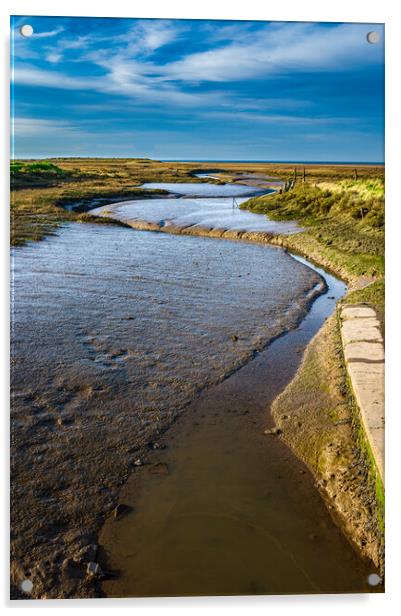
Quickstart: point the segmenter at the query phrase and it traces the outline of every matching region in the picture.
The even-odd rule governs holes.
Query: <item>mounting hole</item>
[[[367,41],[371,44],[376,44],[379,42],[380,38],[380,36],[378,32],[376,31],[372,31],[367,34]]]
[[[379,585],[382,581],[381,577],[377,574],[375,573],[373,573],[369,575],[367,579],[369,585],[371,586],[375,586]]]
[[[31,25],[27,24],[24,25],[20,27],[20,34],[24,37],[31,37],[33,34],[33,28]]]
[[[22,581],[20,586],[22,591],[29,594],[31,593],[33,588],[33,584],[31,580],[27,579],[26,579]]]

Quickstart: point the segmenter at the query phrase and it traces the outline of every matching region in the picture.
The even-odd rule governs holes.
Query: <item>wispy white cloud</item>
[[[381,62],[381,54],[378,48],[367,44],[366,37],[369,27],[359,24],[340,24],[326,29],[313,24],[295,23],[293,24],[271,24],[254,33],[246,32],[242,38],[210,50],[190,54],[181,59],[157,68],[166,78],[197,82],[202,81],[225,82],[259,78],[271,74],[284,73],[295,69],[307,71],[332,70],[338,68],[345,70],[354,67],[356,62],[363,63],[376,59]]]
[[[222,104],[226,97],[225,93],[213,92],[207,92],[195,93],[182,90],[175,85],[144,76],[139,72],[135,73],[132,69],[132,64],[128,67],[118,61],[114,64],[112,60],[107,64],[108,70],[107,74],[97,77],[71,77],[59,71],[39,69],[30,65],[17,65],[12,72],[12,78],[16,83],[29,85],[71,90],[94,91],[127,97],[139,103],[146,102],[165,104],[167,103],[192,107],[215,104]]]
[[[49,70],[29,64],[17,63],[12,76],[14,82],[22,84],[72,90],[95,91],[128,97],[136,101],[147,101],[192,106],[220,100],[219,93],[204,93],[198,94],[179,88],[175,83],[147,74],[148,64],[145,58],[149,57],[157,50],[175,39],[184,28],[169,21],[158,20],[137,22],[126,33],[112,37],[104,36],[99,38],[91,35],[79,37],[75,39],[61,39],[57,44],[44,48],[45,58],[52,65],[58,64],[63,60],[66,51],[75,50],[83,51],[76,59],[104,69],[104,74],[96,77],[70,76],[58,70]],[[29,54],[25,54],[26,48],[22,47],[15,54],[20,57],[28,58]],[[108,45],[101,46],[101,41],[114,44],[112,48]]]
[[[231,120],[235,122],[246,122],[266,124],[288,125],[297,126],[321,126],[340,125],[350,124],[354,125],[356,121],[355,118],[339,117],[330,116],[322,117],[269,113],[237,112],[222,111],[212,112],[203,113],[201,117],[225,120]]]
[[[205,25],[205,38],[210,37],[210,48],[205,51],[189,53],[177,60],[158,63],[156,51],[186,35],[186,24],[164,20],[136,21],[128,30],[113,37],[105,35],[97,36],[90,34],[72,39],[63,37],[54,45],[44,47],[44,55],[50,65],[59,65],[68,51],[75,50],[78,54],[67,59],[92,64],[96,69],[96,76],[71,76],[57,70],[49,70],[31,65],[17,65],[14,76],[16,82],[31,85],[73,90],[94,91],[122,96],[136,103],[146,102],[194,107],[205,105],[223,107],[233,105],[242,110],[258,110],[258,100],[247,101],[237,96],[232,98],[227,84],[247,80],[268,79],[269,75],[285,75],[295,70],[314,71],[346,70],[360,63],[382,59],[378,46],[368,45],[366,41],[367,26],[359,24],[341,24],[322,28],[319,24],[297,23],[279,23],[263,25],[256,30],[249,25],[235,24],[218,29]],[[56,29],[36,36],[53,36],[63,29]],[[203,84],[224,83],[220,91]],[[262,99],[259,109],[266,109]],[[284,106],[290,108],[288,101]],[[198,87],[202,83],[202,92]]]
[[[51,63],[57,63],[64,59],[65,53],[66,51],[75,50],[85,50],[90,43],[92,39],[89,35],[85,36],[79,36],[73,39],[65,38],[58,41],[56,45],[49,46],[44,49],[45,53],[47,52],[46,56],[46,60]]]
[[[85,89],[85,80],[81,78],[68,76],[60,72],[41,69],[31,65],[25,64],[18,64],[12,68],[12,80],[20,84],[30,85],[35,86],[50,87],[62,89]]]
[[[42,32],[35,32],[34,30],[33,37],[36,38],[47,38],[56,36],[64,31],[64,27],[59,27],[50,31]]]
[[[22,117],[17,117],[13,119],[12,126],[12,133],[15,137],[26,138],[41,136],[40,137],[52,135],[54,140],[61,140],[67,137],[71,137],[76,138],[77,135],[82,133],[81,129],[75,126],[70,122],[66,121],[40,118]]]

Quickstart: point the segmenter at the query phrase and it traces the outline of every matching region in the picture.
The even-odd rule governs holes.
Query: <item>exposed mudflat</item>
[[[58,235],[12,251],[13,294],[11,499],[12,503],[12,575],[16,585],[27,576],[34,582],[32,597],[92,596],[95,591],[85,572],[85,562],[80,549],[94,542],[104,515],[116,504],[118,492],[138,458],[138,451],[165,429],[202,390],[217,383],[247,361],[277,335],[296,325],[305,313],[312,297],[321,291],[321,277],[279,249],[253,244],[140,232],[113,226],[71,224],[59,230]]]
[[[259,188],[242,184],[229,184],[219,185],[204,183],[195,184],[147,183],[140,188],[161,189],[170,191],[179,198],[163,198],[135,200],[112,204],[94,209],[92,213],[113,218],[129,224],[135,227],[144,227],[144,223],[163,230],[175,229],[180,230],[189,229],[194,234],[198,231],[207,230],[261,232],[276,234],[284,233],[288,234],[298,232],[302,230],[296,222],[292,221],[281,222],[269,220],[266,216],[239,209],[239,205],[251,197],[260,194],[265,194],[274,191],[264,188]]]

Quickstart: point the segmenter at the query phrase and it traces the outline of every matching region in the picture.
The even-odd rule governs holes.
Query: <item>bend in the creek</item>
[[[141,187],[151,189],[163,189],[172,193],[167,197],[126,201],[103,206],[92,210],[93,214],[112,218],[128,224],[134,228],[168,232],[175,231],[179,232],[184,231],[193,235],[228,231],[276,234],[293,234],[302,230],[296,221],[274,221],[263,215],[240,209],[239,206],[253,196],[272,193],[274,190],[241,184],[181,183],[146,183]]]

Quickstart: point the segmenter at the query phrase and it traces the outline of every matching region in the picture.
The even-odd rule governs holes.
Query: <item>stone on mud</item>
[[[119,518],[123,516],[125,514],[131,511],[131,507],[125,504],[121,503],[120,503],[114,508],[113,512],[114,518],[118,519]]]
[[[90,576],[97,577],[101,577],[103,576],[103,572],[99,564],[93,561],[92,561],[88,563],[87,568],[87,574]]]
[[[278,427],[273,427],[275,428],[265,430],[264,433],[266,435],[279,435],[283,433],[282,429]]]
[[[92,545],[87,545],[82,548],[74,555],[73,560],[76,562],[86,562],[95,561],[97,556],[98,548],[97,544],[90,544]]]

